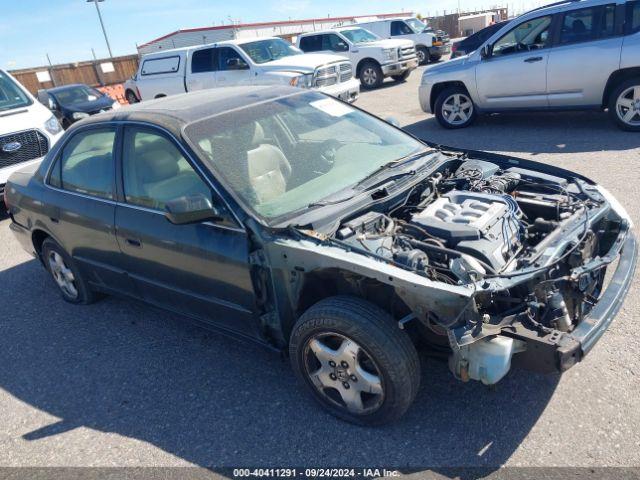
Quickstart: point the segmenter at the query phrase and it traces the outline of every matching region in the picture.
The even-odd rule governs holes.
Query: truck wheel
[[[396,75],[392,76],[392,79],[397,82],[403,82],[407,80],[411,73],[411,72],[412,71],[408,70],[406,71],[400,75]]]
[[[468,93],[465,89],[459,86],[456,86],[447,88],[440,93],[435,102],[435,113],[437,121],[445,128],[450,129],[455,129],[464,128],[472,124],[476,117],[476,111],[475,106]]]
[[[60,245],[50,238],[46,238],[42,245],[42,258],[46,268],[52,276],[60,291],[64,300],[71,303],[78,304],[89,304],[96,300],[96,296],[91,290],[88,284],[81,274],[72,258],[68,255]]]
[[[129,104],[134,104],[139,102],[138,98],[136,96],[131,90],[127,90],[126,95],[126,99]]]
[[[360,72],[360,80],[363,88],[368,89],[378,88],[382,84],[384,77],[382,70],[378,64],[372,61],[366,61],[362,66]]]
[[[380,308],[359,298],[344,296],[339,296],[322,300],[304,313],[292,332],[289,349],[292,366],[297,377],[317,401],[332,414],[351,423],[368,426],[385,424],[399,419],[407,410],[415,398],[420,384],[420,363],[415,347],[404,331],[400,330],[391,316]]]
[[[609,106],[609,113],[613,121],[623,130],[636,132],[640,131],[640,78],[634,78],[621,83],[614,91],[610,97]]]
[[[430,56],[428,51],[426,47],[422,46],[418,46],[417,48],[416,46],[416,54],[418,59],[419,65],[424,65],[428,63],[429,61]]]

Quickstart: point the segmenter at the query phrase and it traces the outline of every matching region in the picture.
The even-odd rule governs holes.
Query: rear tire
[[[134,104],[139,102],[139,100],[136,96],[131,90],[127,90],[126,94],[125,94],[127,102],[130,104]]]
[[[408,78],[410,76],[411,72],[412,71],[408,70],[399,75],[396,75],[392,76],[392,79],[397,82],[405,82]]]
[[[444,89],[439,95],[436,100],[434,109],[436,118],[442,127],[449,129],[458,129],[467,127],[473,123],[476,117],[476,108],[466,89],[460,86],[455,86]]]
[[[633,78],[623,82],[612,92],[608,106],[610,118],[620,128],[625,131],[640,132],[640,78]]]
[[[361,66],[359,77],[361,84],[364,89],[374,89],[380,87],[382,84],[384,79],[384,75],[380,66],[380,65],[375,62],[371,61],[367,61]]]
[[[91,290],[88,284],[80,272],[72,258],[68,255],[60,245],[51,238],[46,238],[42,245],[42,257],[45,267],[52,277],[65,301],[75,304],[89,304],[95,301],[97,297]]]
[[[297,378],[324,408],[337,417],[355,424],[371,426],[393,422],[403,415],[415,399],[420,384],[420,363],[415,347],[405,332],[399,329],[393,318],[381,308],[359,298],[346,296],[337,296],[320,301],[305,312],[293,329],[289,349],[292,366]]]

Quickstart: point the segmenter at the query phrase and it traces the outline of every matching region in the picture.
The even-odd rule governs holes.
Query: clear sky
[[[136,46],[180,28],[198,27],[235,21],[250,22],[351,15],[365,15],[390,12],[415,11],[425,15],[457,10],[458,6],[463,10],[491,7],[501,5],[520,11],[551,0],[373,0],[108,0],[100,3],[105,24],[114,55],[136,53]],[[94,48],[98,57],[107,57],[107,50],[94,5],[83,0],[2,0],[2,13],[0,21],[0,68],[13,69],[45,65],[47,52],[53,63],[61,63],[91,59],[91,48]]]

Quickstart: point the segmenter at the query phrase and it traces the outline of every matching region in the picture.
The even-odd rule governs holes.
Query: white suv
[[[27,165],[38,163],[62,135],[63,130],[55,116],[41,104],[12,77],[0,69],[0,202],[8,178],[13,172]]]
[[[360,27],[349,26],[299,35],[297,41],[298,47],[306,53],[313,52],[332,53],[347,56],[355,68],[355,73],[364,88],[375,88],[381,85],[385,77],[391,77],[397,81],[405,81],[418,64],[414,42],[409,40],[383,39]]]
[[[612,120],[622,129],[640,132],[640,0],[574,0],[551,5],[534,10],[510,22],[496,32],[477,50],[468,55],[425,70],[419,91],[421,107],[426,112],[435,114],[440,124],[446,128],[462,128],[471,124],[478,113],[526,110],[530,111],[547,110],[608,109]]]

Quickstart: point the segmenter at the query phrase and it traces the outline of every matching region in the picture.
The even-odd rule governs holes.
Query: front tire
[[[640,78],[633,78],[621,83],[614,91],[611,95],[608,108],[610,116],[614,123],[620,128],[627,131],[637,132],[640,131]]]
[[[416,54],[418,59],[419,65],[425,65],[429,63],[430,55],[427,48],[423,46],[420,46],[416,47]]]
[[[372,89],[380,87],[382,84],[384,79],[384,75],[380,66],[376,62],[370,61],[366,61],[362,66],[359,75],[362,87],[366,89]]]
[[[127,91],[125,95],[127,102],[132,105],[139,102],[139,100],[136,96],[131,90],[127,90]]]
[[[90,304],[96,300],[96,295],[92,291],[73,260],[64,250],[59,244],[50,238],[47,238],[42,245],[42,257],[45,267],[52,277],[65,301],[75,304]]]
[[[455,86],[444,89],[437,97],[434,108],[436,117],[441,126],[447,129],[458,129],[467,127],[473,123],[476,117],[476,108],[466,89],[459,86]]]
[[[292,333],[289,348],[291,362],[295,375],[317,401],[332,414],[351,423],[370,426],[379,425],[395,421],[403,415],[415,399],[420,384],[420,366],[416,350],[406,333],[399,329],[393,318],[381,308],[359,298],[344,296],[338,296],[320,301],[303,314]]]

